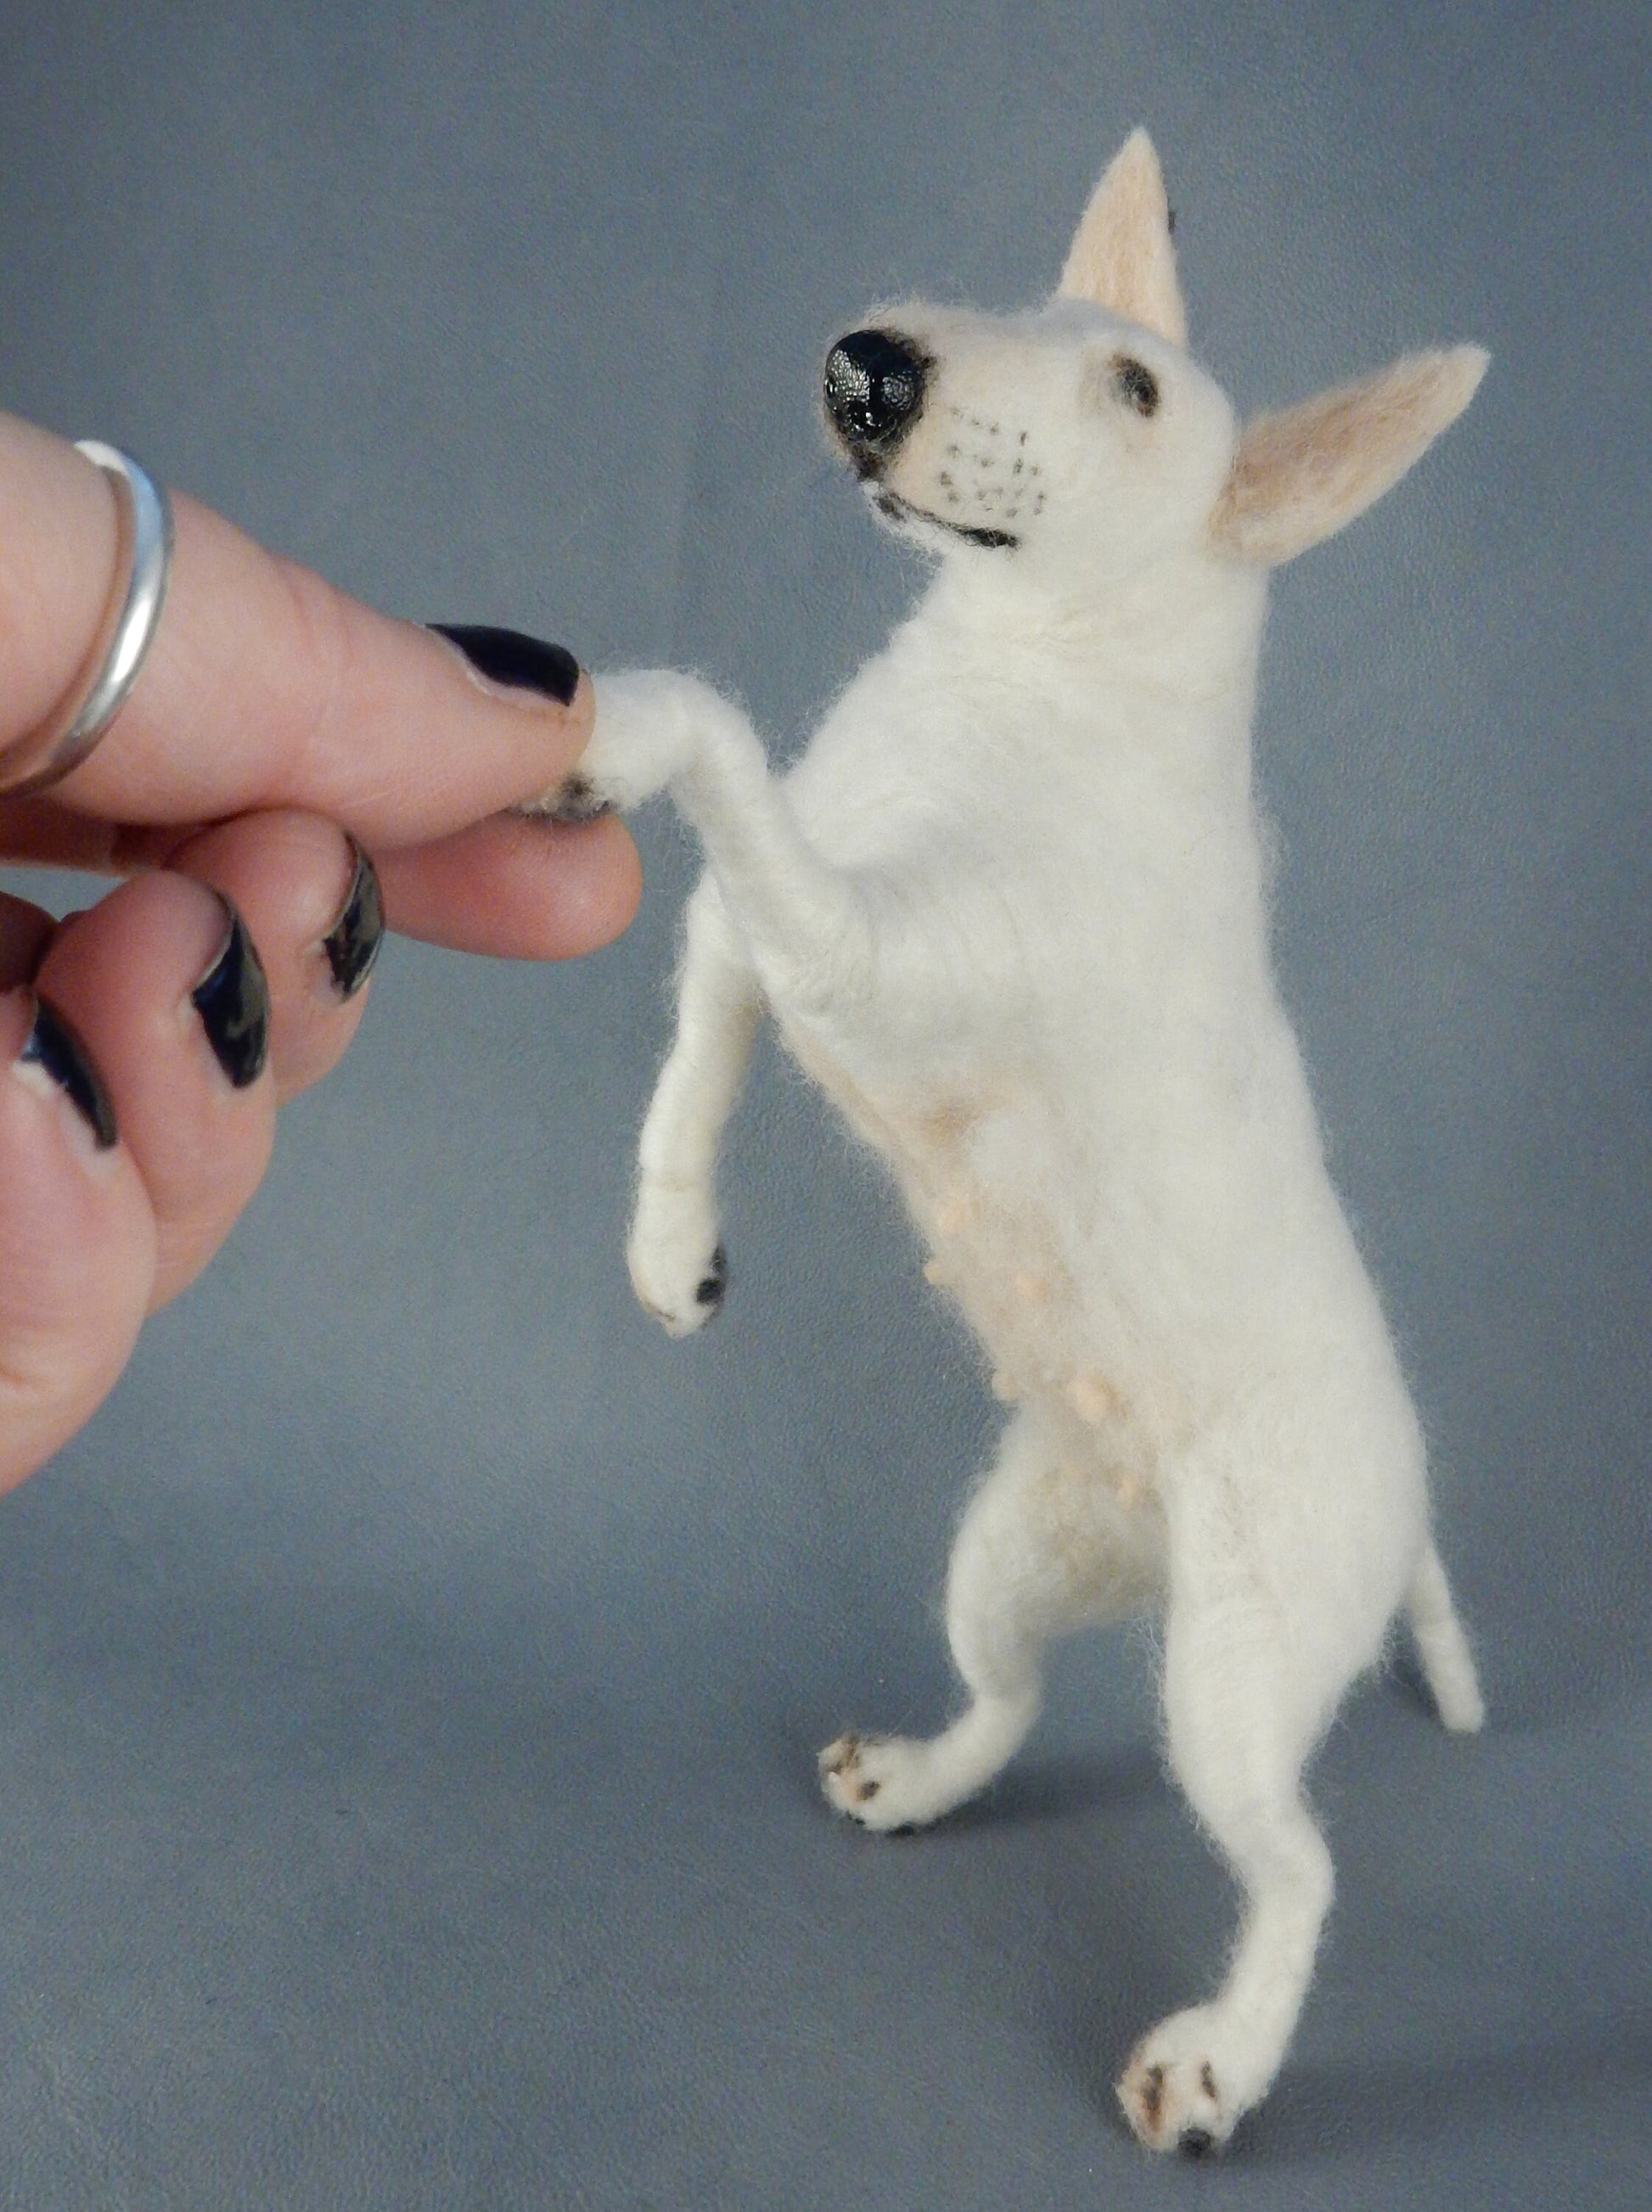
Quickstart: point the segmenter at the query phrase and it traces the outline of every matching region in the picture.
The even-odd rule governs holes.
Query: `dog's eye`
[[[1119,356],[1113,362],[1113,386],[1117,396],[1143,417],[1151,417],[1160,404],[1160,389],[1157,380],[1142,363],[1132,357]]]

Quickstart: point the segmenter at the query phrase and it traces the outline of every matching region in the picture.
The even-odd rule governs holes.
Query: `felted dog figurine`
[[[596,732],[562,811],[671,794],[702,837],[710,866],[689,908],[677,1032],[644,1127],[629,1266],[639,1297],[674,1335],[697,1329],[723,1300],[714,1164],[761,1009],[893,1172],[945,1285],[988,1350],[996,1394],[1017,1407],[952,1552],[945,1618],[969,1709],[933,1741],[846,1735],[821,1755],[828,1799],[870,1829],[926,1824],[980,1789],[1022,1743],[1039,1705],[1041,1650],[1053,1633],[1151,1605],[1164,1609],[1163,1711],[1169,1763],[1245,1893],[1240,1936],[1219,1990],[1145,2035],[1119,2084],[1128,2123],[1148,2147],[1208,2150],[1270,2087],[1297,2019],[1333,1887],[1328,1851],[1300,1793],[1303,1763],[1403,1606],[1443,1722],[1473,1730],[1483,1718],[1473,1667],[1430,1534],[1424,1445],[1378,1302],[1327,1176],[1307,1081],[1271,972],[1263,855],[1252,793],[1250,723],[1268,570],[1337,531],[1394,483],[1468,403],[1486,363],[1477,348],[1413,356],[1361,382],[1237,428],[1229,401],[1189,355],[1160,167],[1138,131],[1098,185],[1049,304],[1007,319],[916,303],[882,309],[831,349],[823,381],[828,426],[884,519],[939,557],[928,595],[838,701],[793,772],[777,781],[744,715],[696,678],[652,672],[598,679]]]

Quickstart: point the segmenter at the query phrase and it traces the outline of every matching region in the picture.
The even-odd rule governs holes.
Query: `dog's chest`
[[[1112,1433],[1124,1403],[1165,1396],[1151,1357],[1143,1359],[1133,1272],[1143,1221],[1176,1213],[1199,1180],[1187,1167],[1224,1144],[1235,1074],[1255,1055],[1252,1033],[1272,1009],[1254,833],[1242,778],[1230,789],[1177,772],[1176,729],[1145,741],[1101,700],[1072,704],[993,687],[968,696],[908,651],[864,672],[789,779],[800,825],[829,860],[860,877],[879,927],[872,988],[805,1006],[770,995],[787,1044],[863,1139],[888,1162],[931,1253],[930,1273],[956,1297],[991,1352],[1005,1392],[1052,1400],[1089,1437]]]
[[[1232,910],[1248,907],[1260,869],[1248,787],[1248,735],[1242,714],[1212,723],[1207,705],[1113,668],[1105,658],[1058,661],[920,611],[841,696],[787,778],[788,796],[808,839],[834,866],[859,874],[894,933],[928,954],[927,969],[908,961],[897,972],[905,989],[973,1002],[988,1023],[1000,1022],[1035,996],[1060,999],[1063,1026],[1085,1020],[1104,998],[1162,992],[1167,973],[1233,943]]]

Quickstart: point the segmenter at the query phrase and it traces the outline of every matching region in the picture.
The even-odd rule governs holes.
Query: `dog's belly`
[[[1057,1166],[1056,1115],[1031,1087],[1001,1072],[896,1093],[845,1068],[802,1024],[780,1022],[791,1052],[837,1106],[858,1135],[885,1160],[931,1252],[925,1274],[955,1300],[985,1349],[995,1395],[1037,1412],[1070,1478],[1080,1483],[1097,1478],[1128,1504],[1149,1494],[1161,1456],[1187,1427],[1187,1396],[1170,1364],[1141,1340],[1123,1295],[1108,1295],[1106,1268],[1074,1247],[1079,1195]],[[1051,1197],[1065,1179],[1073,1206],[1064,1220]]]
[[[1306,1480],[1320,1463],[1337,1463],[1352,1494],[1422,1459],[1412,1414],[1375,1296],[1326,1175],[1308,1103],[1272,1115],[1256,1148],[1212,1146],[1194,1173],[1180,1127],[1138,1115],[1132,1147],[1106,1085],[953,1049],[920,1070],[867,1048],[775,1008],[783,1037],[861,1138],[886,1161],[931,1254],[925,1273],[955,1301],[984,1348],[995,1395],[1034,1413],[1072,1476],[1151,1510],[1167,1478],[1201,1437],[1261,1422],[1279,1436],[1313,1433],[1285,1481]]]

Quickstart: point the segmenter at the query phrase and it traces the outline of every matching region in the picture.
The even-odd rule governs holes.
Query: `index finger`
[[[195,500],[173,495],[174,550],[166,606],[136,688],[98,747],[52,793],[55,800],[107,821],[153,824],[193,823],[268,806],[297,806],[330,816],[369,845],[398,846],[444,835],[556,787],[584,747],[592,720],[591,686],[560,647],[519,656],[509,684],[491,681],[445,638],[367,609],[305,568],[269,553]],[[115,497],[101,471],[68,444],[11,416],[0,421],[0,750],[40,726],[72,690],[118,580]]]

